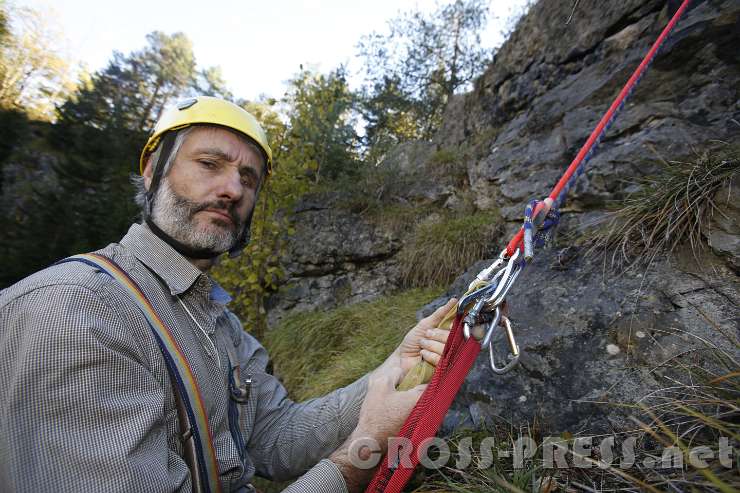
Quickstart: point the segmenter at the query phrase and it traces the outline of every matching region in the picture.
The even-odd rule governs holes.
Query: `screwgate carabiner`
[[[495,361],[492,339],[492,334],[495,328],[495,327],[492,323],[489,327],[489,332],[484,340],[488,339],[488,345],[490,366],[493,372],[500,375],[508,372],[517,364],[520,356],[519,348],[515,340],[510,320],[505,315],[501,315],[500,321],[503,325],[508,341],[510,353],[508,357],[510,361],[502,367],[497,367]]]

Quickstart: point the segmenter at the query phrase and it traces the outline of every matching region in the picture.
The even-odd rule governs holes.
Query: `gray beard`
[[[154,198],[154,206],[152,210],[151,217],[155,224],[168,235],[179,242],[191,248],[198,250],[209,250],[215,253],[222,253],[228,251],[236,244],[239,233],[243,228],[243,224],[230,212],[236,228],[232,229],[227,226],[219,226],[215,224],[200,224],[193,218],[196,213],[207,208],[230,209],[221,202],[197,203],[177,194],[171,187],[166,176],[161,182],[158,190]]]

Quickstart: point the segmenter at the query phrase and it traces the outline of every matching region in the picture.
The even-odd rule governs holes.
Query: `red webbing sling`
[[[479,342],[472,337],[466,340],[463,336],[462,323],[463,315],[458,314],[454,320],[450,335],[441,359],[427,388],[408,417],[399,433],[399,437],[411,439],[413,451],[403,453],[404,458],[408,457],[410,462],[400,461],[398,456],[384,458],[365,493],[400,493],[410,478],[419,461],[418,452],[425,440],[435,436],[452,402],[481,350]],[[690,0],[684,0],[681,5],[600,121],[548,197],[555,204],[562,203],[566,194],[583,170],[594,149],[655,56],[663,43],[689,5]],[[509,256],[522,246],[524,232],[522,228],[505,248]],[[544,207],[541,201],[535,210],[535,215]]]

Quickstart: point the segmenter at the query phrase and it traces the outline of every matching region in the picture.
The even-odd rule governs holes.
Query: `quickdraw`
[[[547,241],[559,219],[558,211],[578,177],[584,173],[585,167],[601,140],[668,36],[688,7],[690,0],[683,0],[680,6],[633,74],[622,89],[547,198],[542,201],[531,201],[526,207],[523,226],[492,264],[480,272],[470,284],[467,293],[459,300],[450,334],[441,359],[426,389],[399,432],[399,436],[410,439],[413,447],[406,464],[400,461],[400,456],[384,458],[365,493],[400,493],[419,461],[417,452],[422,443],[436,434],[454,398],[482,348],[488,347],[491,370],[498,374],[507,372],[517,364],[520,353],[511,323],[504,311],[506,296],[526,265],[532,262],[536,249]],[[503,329],[509,346],[509,359],[501,367],[496,364],[492,343],[495,330]]]
[[[481,342],[481,347],[488,348],[491,371],[497,374],[506,373],[516,365],[520,356],[510,319],[502,312],[506,297],[526,265],[533,260],[535,248],[545,245],[551,237],[553,229],[559,222],[559,212],[551,208],[549,199],[545,199],[543,208],[539,209],[539,215],[534,218],[534,213],[541,201],[532,200],[526,207],[523,227],[524,233],[521,246],[509,256],[507,249],[503,250],[495,262],[480,272],[469,286],[467,295],[458,302],[457,315],[464,315],[463,334],[466,339],[473,337]],[[495,331],[499,327],[503,329],[509,346],[509,362],[502,367],[496,366],[492,339]],[[474,331],[472,327],[478,327],[485,324],[487,328],[484,332]]]

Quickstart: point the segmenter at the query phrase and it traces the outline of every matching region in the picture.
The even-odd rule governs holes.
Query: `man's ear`
[[[144,178],[144,184],[146,189],[149,190],[152,181],[153,169],[154,165],[152,156],[150,155],[147,159],[144,169],[142,173],[142,177]]]

